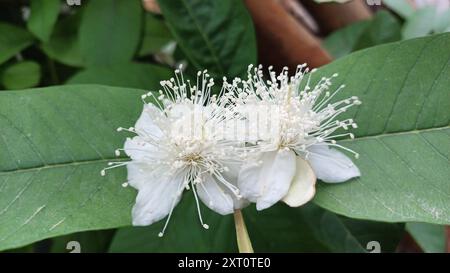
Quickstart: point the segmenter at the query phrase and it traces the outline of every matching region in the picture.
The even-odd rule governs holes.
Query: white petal
[[[282,197],[286,195],[292,180],[295,174],[295,154],[291,151],[275,151],[263,153],[260,158],[253,159],[253,161],[245,164],[240,170],[238,180],[238,186],[242,196],[252,202],[257,203],[257,209],[261,210],[270,206],[279,201]]]
[[[143,131],[154,139],[159,139],[163,136],[163,132],[162,131],[155,121],[158,118],[164,118],[164,115],[160,114],[162,113],[160,109],[156,106],[152,104],[145,104],[142,112],[135,125],[135,128],[139,131]]]
[[[222,174],[226,180],[236,186],[238,177],[241,167],[241,163],[228,163],[223,165],[229,170],[223,172]]]
[[[292,207],[296,207],[300,206],[304,204],[312,199],[315,193],[315,186],[316,178],[314,173],[307,161],[298,156],[296,158],[296,172],[289,190],[286,196],[283,197],[283,201],[287,204]]]
[[[152,183],[153,179],[154,176],[152,175],[153,171],[149,165],[145,164],[132,162],[127,165],[127,181],[129,185],[139,190],[139,189],[143,188],[146,183]]]
[[[259,179],[262,168],[262,164],[259,165],[254,162],[248,162],[242,166],[238,176],[238,187],[242,196],[248,200],[252,202],[256,202],[260,194],[260,189],[263,182]],[[258,158],[256,161],[261,160]]]
[[[217,181],[210,175],[204,176],[204,181],[196,185],[197,193],[199,197],[203,202],[207,206],[211,209],[220,214],[224,215],[228,214],[233,213],[234,209],[234,204],[233,200],[231,196],[231,192],[218,184],[221,183]]]
[[[192,139],[201,139],[206,130],[204,121],[207,119],[205,107],[202,105],[190,103],[182,103],[180,104],[172,104],[170,109],[168,112],[168,116],[170,119],[170,127],[172,132],[182,132],[183,135],[188,135]]]
[[[166,217],[172,208],[177,205],[181,197],[182,184],[183,180],[179,179],[174,179],[172,177],[159,180],[155,179],[146,183],[143,187],[141,187],[136,198],[136,203],[132,210],[132,221],[134,226],[140,226],[149,225]]]
[[[325,182],[332,183],[344,182],[352,178],[360,176],[360,172],[358,168],[347,156],[340,152],[325,145],[315,145],[308,148],[308,151],[312,153],[308,155],[307,160],[310,164],[317,178]]]
[[[132,158],[130,159],[137,160],[143,160],[146,158],[153,158],[159,155],[160,153],[158,152],[156,147],[147,142],[143,140],[143,138],[139,136],[136,136],[132,138],[127,138],[124,145],[124,149],[126,154]]]
[[[228,171],[223,172],[222,174],[225,180],[231,184],[237,187],[237,181],[240,169],[241,169],[241,163],[231,163],[233,164],[228,164],[224,165],[228,168]],[[239,198],[234,194],[230,192],[230,194],[233,200],[234,205],[234,209],[241,209],[249,205],[250,202],[248,200],[241,196]]]
[[[284,197],[287,193],[290,187],[292,180],[295,175],[296,165],[296,156],[294,152],[289,150],[280,150],[280,151],[268,153],[263,159],[262,170],[259,179],[263,182],[260,191],[260,196],[258,197],[256,206],[257,210],[263,210],[273,205]]]
[[[183,103],[174,103],[176,104],[171,104],[171,105],[167,112],[168,116],[174,119],[178,119],[191,114],[195,106],[193,104]]]

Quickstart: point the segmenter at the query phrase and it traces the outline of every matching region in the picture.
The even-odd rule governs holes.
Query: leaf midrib
[[[71,166],[75,166],[92,164],[101,163],[105,163],[113,161],[125,161],[130,158],[124,157],[119,157],[117,158],[106,158],[90,160],[85,160],[69,162],[49,164],[42,165],[10,170],[0,171],[0,175],[13,174],[31,172],[54,168],[59,168]],[[368,139],[376,139],[381,137],[394,136],[409,134],[418,134],[426,132],[440,131],[441,130],[450,129],[450,126],[446,126],[444,127],[432,128],[428,129],[408,131],[392,133],[379,135],[375,135],[360,137],[353,139],[348,139],[340,140],[340,142],[344,142],[357,141]]]
[[[418,130],[416,129],[408,131],[402,131],[389,133],[385,133],[370,135],[366,136],[358,137],[355,136],[355,139],[344,139],[338,141],[340,142],[350,142],[363,140],[370,139],[375,139],[383,137],[394,136],[398,136],[410,134],[419,134],[427,132],[439,131],[447,129],[450,129],[450,125],[446,125],[448,126],[441,127],[437,127],[422,129]]]
[[[219,69],[221,73],[225,73],[217,54],[210,41],[207,34],[205,33],[198,22],[198,21],[191,8],[188,3],[184,0],[181,1],[185,7],[189,15],[190,15],[194,22],[194,24],[197,29],[205,42],[206,47],[208,48],[212,55],[216,64]]]
[[[37,166],[27,167],[19,169],[14,169],[10,170],[0,171],[0,176],[4,175],[22,173],[38,171],[55,168],[59,168],[71,166],[76,166],[92,164],[103,163],[107,163],[113,161],[125,161],[129,159],[129,158],[124,157],[120,157],[118,158],[106,158],[91,160],[84,160],[71,162],[57,163],[41,165]],[[99,174],[100,176],[100,171]]]

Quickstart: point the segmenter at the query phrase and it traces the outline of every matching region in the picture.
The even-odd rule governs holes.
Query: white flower
[[[336,120],[337,116],[345,111],[351,106],[361,104],[356,96],[333,103],[329,101],[345,86],[340,86],[335,92],[329,92],[331,80],[336,74],[329,78],[322,78],[318,84],[313,87],[310,86],[311,75],[314,71],[305,76],[309,71],[305,64],[297,67],[296,75],[289,77],[287,67],[277,76],[269,66],[269,80],[264,80],[261,65],[257,69],[249,65],[248,80],[243,81],[236,77],[231,84],[225,81],[224,86],[231,92],[236,94],[235,103],[240,106],[242,114],[247,117],[249,127],[259,131],[258,136],[254,142],[254,155],[241,169],[238,180],[238,186],[243,197],[256,203],[257,209],[261,210],[269,207],[281,200],[291,206],[299,206],[311,200],[315,193],[315,185],[316,177],[325,182],[334,183],[346,181],[354,177],[360,176],[360,171],[348,157],[334,148],[340,148],[358,156],[358,154],[336,143],[335,138],[348,136],[353,138],[353,134],[339,131],[357,127],[352,119]],[[271,124],[264,129],[260,125],[261,121]],[[258,117],[257,123],[250,116],[255,116],[256,112]]]
[[[122,149],[132,160],[128,162],[114,162],[104,170],[126,165],[128,170],[128,184],[137,189],[138,193],[132,212],[133,225],[149,225],[167,216],[165,226],[159,235],[163,236],[173,210],[185,189],[191,189],[195,198],[200,222],[204,228],[209,228],[203,221],[199,204],[199,199],[211,209],[223,215],[231,213],[246,204],[240,197],[236,186],[238,173],[245,149],[241,142],[228,139],[226,123],[234,120],[233,107],[229,106],[229,96],[223,94],[219,99],[215,96],[210,96],[211,87],[215,84],[206,71],[198,72],[196,85],[191,85],[188,79],[185,83],[181,71],[175,70],[175,78],[160,83],[164,91],[160,90],[157,99],[151,92],[143,96],[144,108],[134,128],[118,128],[119,131],[126,130],[136,134],[133,138],[127,138],[124,148],[116,151],[117,156]],[[147,103],[150,98],[153,103]]]

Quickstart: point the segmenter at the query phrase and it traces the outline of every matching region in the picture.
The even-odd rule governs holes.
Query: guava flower
[[[196,84],[192,85],[189,80],[185,81],[181,72],[177,68],[175,78],[161,82],[162,89],[157,97],[151,92],[142,96],[144,108],[134,127],[126,129],[118,127],[119,131],[125,130],[137,134],[132,138],[128,138],[123,148],[116,151],[117,156],[123,150],[132,160],[127,162],[112,162],[105,170],[126,165],[128,172],[128,184],[139,191],[132,212],[133,225],[149,225],[168,216],[164,227],[159,236],[163,235],[175,207],[179,202],[184,190],[191,190],[196,202],[199,219],[203,227],[207,229],[208,225],[203,222],[199,200],[216,212],[223,215],[233,213],[234,209],[240,208],[246,203],[240,196],[236,186],[238,173],[245,149],[241,143],[229,137],[226,124],[234,119],[233,107],[229,105],[229,96],[223,94],[220,98],[210,94],[214,83],[206,71],[198,72]]]
[[[354,138],[353,134],[345,131],[351,128],[358,128],[353,119],[337,120],[337,116],[351,107],[361,103],[356,96],[335,102],[330,102],[344,86],[340,86],[334,92],[330,92],[331,81],[337,74],[329,78],[322,78],[315,86],[311,86],[311,76],[316,70],[310,72],[306,65],[299,65],[297,69],[295,75],[290,77],[286,67],[278,76],[269,66],[269,79],[265,80],[263,74],[262,67],[254,68],[249,65],[248,74],[248,80],[244,81],[237,78],[231,83],[224,82],[224,86],[231,92],[235,93],[235,103],[246,111],[242,111],[249,124],[250,132],[258,132],[258,137],[253,141],[254,151],[251,159],[241,168],[238,179],[238,186],[243,197],[256,204],[257,209],[261,210],[269,207],[281,200],[287,204],[294,207],[302,205],[312,199],[315,193],[315,183],[317,178],[325,182],[334,183],[346,181],[354,177],[360,176],[360,171],[347,156],[334,148],[347,151],[358,157],[357,153],[336,143],[336,138],[348,137]]]

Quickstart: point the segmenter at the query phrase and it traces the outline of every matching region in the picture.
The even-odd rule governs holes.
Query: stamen
[[[197,195],[196,190],[193,184],[192,187],[192,191],[194,195],[196,203],[197,209],[198,214],[200,222],[203,228],[208,229],[209,227],[208,225],[204,223],[202,218],[199,202]]]
[[[177,200],[182,193],[184,188],[183,184],[184,182],[185,181],[181,180],[176,193],[173,198],[170,211],[167,217],[166,221],[162,230],[158,235],[159,237],[163,237],[171,217]],[[172,182],[174,181],[170,181],[168,182]]]

